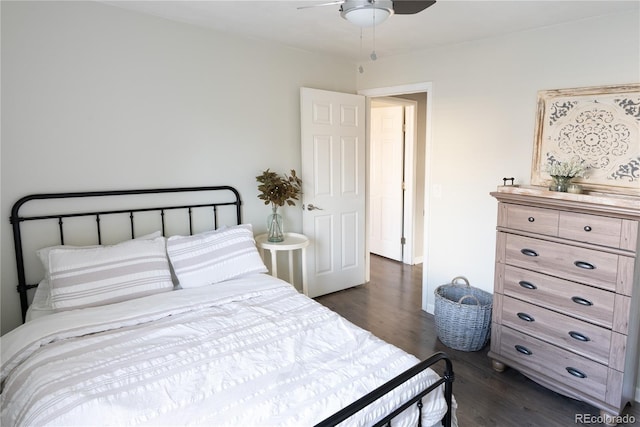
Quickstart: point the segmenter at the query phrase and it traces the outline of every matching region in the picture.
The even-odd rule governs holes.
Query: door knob
[[[322,210],[322,208],[320,208],[312,204],[308,204],[307,207],[307,208],[309,211],[316,210]]]

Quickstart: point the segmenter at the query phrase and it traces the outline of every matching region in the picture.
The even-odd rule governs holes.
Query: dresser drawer
[[[559,223],[559,212],[554,210],[515,205],[506,204],[506,223],[502,225],[508,228],[554,236],[557,236]]]
[[[557,345],[600,363],[607,365],[609,360],[609,352],[611,341],[611,331],[555,312],[541,307],[506,296],[503,301],[502,316],[502,324],[540,339]]]
[[[561,279],[512,266],[506,265],[504,271],[503,291],[505,295],[513,297],[549,308],[592,323],[608,328],[612,328],[614,313],[615,294],[612,292]]]
[[[506,233],[505,258],[506,264],[520,267],[556,276],[610,290],[615,291],[616,287],[618,270],[618,255],[537,239]]]
[[[500,354],[505,357],[567,385],[577,390],[582,394],[591,396],[597,399],[602,399],[606,394],[608,368],[603,365],[516,331],[504,326],[501,336]]]
[[[600,245],[619,248],[621,243],[622,219],[568,212],[560,212],[559,223],[559,236],[568,239]]]

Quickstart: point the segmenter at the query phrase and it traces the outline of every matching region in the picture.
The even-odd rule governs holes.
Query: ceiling
[[[436,4],[416,15],[395,15],[375,28],[375,47],[373,28],[364,29],[361,42],[361,29],[341,18],[338,5],[300,9],[297,7],[324,3],[332,0],[256,0],[236,0],[232,1],[214,0],[139,1],[133,0],[103,1],[109,4],[176,21],[202,26],[233,35],[270,41],[305,50],[333,55],[356,62],[367,59],[374,47],[378,58],[404,54],[413,51],[460,43],[600,16],[619,13],[634,13],[640,15],[640,0],[605,1],[511,0],[492,1],[482,0],[438,0]]]

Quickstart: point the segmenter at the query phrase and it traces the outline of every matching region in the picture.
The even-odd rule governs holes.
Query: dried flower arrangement
[[[259,184],[258,189],[260,192],[258,198],[265,201],[265,205],[272,204],[272,206],[284,206],[286,204],[293,207],[295,203],[302,191],[301,185],[302,181],[296,174],[295,170],[291,170],[289,175],[284,174],[280,175],[267,169],[260,175],[255,178]]]

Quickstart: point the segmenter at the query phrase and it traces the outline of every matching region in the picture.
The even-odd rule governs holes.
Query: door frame
[[[432,123],[433,97],[433,84],[430,82],[423,82],[419,83],[357,90],[357,93],[366,97],[366,106],[367,122],[371,121],[369,116],[371,98],[376,97],[389,97],[408,94],[426,92],[426,110],[425,173],[424,216],[423,263],[428,262],[430,228],[429,213],[431,189],[431,177]],[[428,277],[429,273],[428,269],[423,268],[422,287],[422,309],[427,311],[427,303],[428,299],[427,290]],[[370,281],[370,263],[369,244],[368,239],[365,239],[365,268],[366,280]],[[367,164],[370,160],[370,148],[368,143],[365,152]],[[366,138],[368,142],[370,138],[370,130],[368,125],[366,128]],[[369,207],[369,199],[367,190],[365,204]],[[367,233],[369,233],[369,224],[366,220]],[[367,188],[369,188],[368,175],[367,173]]]

